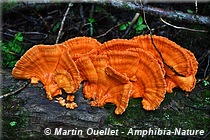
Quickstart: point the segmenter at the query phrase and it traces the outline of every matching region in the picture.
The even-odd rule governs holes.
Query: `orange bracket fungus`
[[[133,82],[133,91],[131,95],[131,98],[137,98],[141,97],[144,99],[142,100],[143,108],[146,110],[155,110],[160,104],[163,100],[165,96],[166,90],[166,85],[164,77],[165,76],[165,72],[162,68],[160,63],[159,63],[157,59],[149,53],[139,48],[131,48],[130,51],[134,51],[138,53],[140,57],[137,71],[135,75],[136,75],[137,80]]]
[[[90,105],[93,106],[103,107],[106,103],[112,103],[116,105],[115,114],[121,114],[126,110],[130,98],[142,98],[142,105],[145,110],[156,110],[164,99],[166,92],[172,92],[173,87],[179,87],[183,90],[190,92],[195,86],[196,81],[195,76],[198,66],[195,56],[188,50],[183,48],[175,43],[164,37],[152,35],[153,43],[149,35],[144,36],[140,35],[129,40],[125,39],[115,39],[102,43],[102,44],[95,39],[88,37],[78,37],[70,39],[60,44],[50,45],[36,45],[30,49],[22,56],[13,69],[12,73],[15,78],[22,79],[31,79],[31,83],[36,84],[39,80],[43,83],[48,99],[52,100],[54,96],[60,105],[73,110],[77,105],[74,101],[74,94],[80,87],[81,82],[83,82],[83,91],[84,97],[90,100]],[[62,93],[61,88],[68,94],[66,98],[61,97]]]
[[[112,67],[108,66],[108,59],[107,55],[91,55],[90,57],[86,57],[80,58],[76,61],[77,66],[80,67],[81,73],[81,75],[85,75],[82,77],[85,77],[84,82],[83,92],[85,97],[92,100],[90,104],[92,105],[90,106],[96,106],[103,107],[107,102],[114,103],[117,107],[115,111],[116,114],[122,114],[125,110],[128,104],[130,94],[131,90],[131,84],[128,77],[118,72],[114,69]]]
[[[65,46],[60,44],[55,44],[57,45],[37,45],[28,50],[21,58],[16,64],[14,68],[13,69],[12,73],[15,78],[31,79],[31,83],[34,84],[38,83],[38,81],[41,81],[44,85],[45,90],[46,90],[47,97],[50,101],[54,97],[62,94],[61,89],[62,88],[68,93],[74,93],[79,87],[81,82],[81,78],[80,77],[79,72],[75,63],[69,54],[66,47]]]
[[[96,54],[97,51],[96,51],[99,47],[101,43],[96,40],[96,39],[89,37],[77,37],[70,39],[62,43],[64,45],[69,49],[69,52],[70,54],[73,59],[74,60],[78,59],[80,57],[85,55]]]
[[[52,100],[52,97],[61,94],[61,90],[60,89],[53,79],[53,74],[59,61],[60,56],[61,58],[62,49],[58,49],[61,47],[65,47],[64,46],[56,45],[36,45],[27,51],[16,64],[12,72],[13,76],[16,78],[31,79],[31,83],[35,84],[39,82],[37,81],[41,81],[44,85],[48,99]]]
[[[173,88],[177,86],[178,86],[183,90],[190,92],[194,87],[196,82],[195,75],[197,71],[198,65],[198,61],[197,63],[196,59],[192,53],[186,49],[183,48],[172,41],[164,37],[153,35],[152,37],[155,45],[160,52],[166,64],[167,64],[176,70],[180,75],[178,75],[170,68],[166,65],[164,65],[164,68],[166,72],[166,76],[167,92],[171,93]],[[138,36],[133,38],[132,40],[136,40],[140,47],[141,48],[152,53],[159,61],[162,61],[160,54],[159,55],[157,51],[153,45],[151,39],[149,35],[145,36]]]

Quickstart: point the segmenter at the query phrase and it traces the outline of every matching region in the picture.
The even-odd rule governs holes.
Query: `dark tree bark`
[[[23,127],[21,127],[16,131],[23,132],[27,132],[25,137],[30,139],[30,135],[44,135],[44,130],[47,128],[51,128],[51,133],[54,134],[55,128],[61,128],[64,130],[83,130],[82,135],[76,135],[79,137],[91,137],[86,135],[86,130],[89,128],[98,129],[103,129],[105,120],[108,114],[106,110],[102,108],[95,107],[91,107],[88,100],[85,100],[82,93],[82,88],[75,93],[75,101],[79,106],[73,110],[67,109],[63,107],[54,99],[50,102],[46,97],[45,90],[41,87],[43,87],[41,83],[37,85],[32,85],[30,84],[24,89],[20,92],[15,94],[14,103],[18,100],[24,100],[24,104],[21,107],[21,109],[25,114],[23,119],[27,120]],[[18,88],[26,82],[25,80],[15,80],[11,74],[11,71],[6,71],[2,70],[1,73],[3,82],[1,84],[2,89],[8,89],[13,87]],[[3,110],[4,115],[10,114],[11,110]],[[75,135],[71,135],[71,134],[65,137],[71,138]],[[61,138],[66,136],[57,135],[59,136],[53,136]],[[12,97],[8,95],[7,99]],[[19,113],[17,113],[17,117]],[[3,131],[4,134],[4,128]],[[21,117],[23,116],[18,116]]]

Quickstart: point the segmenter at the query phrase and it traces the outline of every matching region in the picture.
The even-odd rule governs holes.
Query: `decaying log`
[[[210,26],[210,17],[206,16],[192,14],[181,12],[183,11],[170,10],[154,7],[148,5],[144,5],[144,7],[140,4],[138,3],[134,3],[134,1],[129,2],[129,0],[128,1],[116,0],[91,0],[93,1],[87,0],[80,0],[80,2],[85,3],[94,3],[100,4],[103,6],[109,6],[119,9],[131,10],[136,12],[140,12],[144,9],[145,13],[151,15],[169,19],[176,21],[181,21],[196,24],[200,24],[208,26]],[[30,7],[35,7],[39,6],[40,9],[45,9],[47,5],[38,3],[38,4],[28,2],[30,3],[25,3],[23,4],[21,3],[14,7],[13,7],[11,11],[14,10],[18,11],[21,10],[27,10],[29,6]],[[48,7],[51,6],[53,7],[57,4],[53,3],[49,5],[48,6]],[[71,3],[77,2],[76,0],[72,0]],[[143,0],[141,1],[145,2]],[[138,0],[137,2],[139,2]],[[40,8],[41,7],[43,8]]]
[[[66,136],[60,135],[55,136],[54,134],[55,128],[61,128],[64,130],[83,130],[82,135],[75,135],[78,137],[84,138],[91,137],[86,134],[87,128],[91,128],[99,130],[105,128],[104,122],[108,115],[106,109],[95,107],[91,107],[88,100],[85,100],[82,93],[82,88],[75,93],[75,101],[79,106],[73,110],[67,109],[63,107],[55,100],[49,101],[46,97],[45,90],[41,87],[43,87],[41,83],[37,85],[33,85],[29,84],[25,89],[15,95],[14,100],[24,100],[24,105],[20,107],[25,114],[23,119],[27,120],[23,127],[19,126],[18,125],[19,129],[17,131],[23,132],[27,132],[25,137],[29,139],[32,134],[33,136],[40,135],[45,135],[44,130],[50,127],[52,136],[58,138],[66,137],[70,138],[75,136],[70,134]],[[23,85],[27,80],[20,80],[14,79],[11,74],[11,70],[7,71],[2,70],[4,71],[0,71],[0,75],[2,75],[2,81],[0,85],[3,91],[13,87],[18,88],[19,85]],[[10,114],[6,112],[11,110],[3,110],[4,114]],[[12,96],[9,97],[12,98]],[[21,117],[23,116],[18,116]],[[3,132],[4,134],[4,129]]]
[[[144,8],[145,13],[151,15],[160,17],[170,19],[176,21],[181,21],[196,24],[200,24],[208,26],[210,26],[210,17],[198,15],[192,14],[184,13],[180,11],[173,10],[168,10],[160,8],[154,7],[147,5],[141,6],[143,5],[131,2],[126,2],[114,0],[113,0],[110,2],[110,6],[120,9],[132,10],[137,12],[141,12]]]

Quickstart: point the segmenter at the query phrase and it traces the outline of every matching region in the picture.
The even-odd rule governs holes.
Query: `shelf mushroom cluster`
[[[155,110],[164,99],[166,92],[171,93],[174,87],[179,87],[183,90],[189,92],[194,88],[196,81],[195,76],[198,66],[196,59],[190,51],[181,47],[175,43],[164,37],[153,35],[152,38],[156,47],[156,49],[152,43],[150,35],[144,36],[140,35],[129,40],[125,39],[115,39],[102,43],[99,42],[95,39],[88,37],[77,37],[66,41],[60,44],[50,45],[35,45],[22,56],[13,69],[12,73],[15,78],[22,79],[31,79],[31,83],[36,84],[39,80],[43,83],[48,99],[51,100],[55,97],[61,105],[67,108],[73,109],[78,106],[74,101],[74,94],[80,87],[81,82],[83,82],[83,91],[84,97],[90,100],[91,106],[103,107],[107,103],[112,103],[116,105],[115,114],[122,114],[128,106],[129,99],[134,98],[143,98],[142,103],[144,110]],[[62,93],[61,88],[67,93],[67,98],[61,97]]]

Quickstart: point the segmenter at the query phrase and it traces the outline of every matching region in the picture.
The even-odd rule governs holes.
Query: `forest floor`
[[[127,134],[130,128],[141,130],[155,129],[159,128],[172,131],[176,128],[180,128],[184,130],[204,130],[205,135],[187,136],[170,136],[173,139],[193,139],[201,138],[206,139],[210,138],[210,73],[209,60],[210,62],[210,31],[207,25],[194,24],[172,20],[166,21],[177,26],[183,26],[188,28],[208,31],[206,32],[190,31],[171,27],[160,21],[159,17],[146,14],[146,19],[148,24],[152,30],[152,33],[158,35],[166,37],[183,47],[193,52],[199,63],[199,68],[196,76],[197,83],[193,91],[189,93],[185,92],[178,88],[174,89],[173,93],[167,93],[165,98],[158,109],[154,111],[147,111],[142,108],[141,99],[134,99],[130,100],[129,105],[125,112],[121,115],[114,115],[115,106],[110,104],[105,105],[104,109],[105,119],[103,123],[103,127],[109,127],[126,133],[118,135],[117,139],[138,139],[142,136],[132,136]],[[41,44],[55,44],[62,21],[69,3],[28,4],[22,3],[3,3],[2,18],[2,42],[7,43],[13,41],[16,34],[21,33],[20,37],[24,37],[17,43],[20,47],[20,51],[13,56],[9,56],[3,55],[3,67],[0,73],[3,77],[1,85],[3,95],[18,88],[26,82],[15,79],[11,76],[11,71],[14,64],[22,54],[34,45]],[[66,17],[58,43],[60,43],[71,38],[79,36],[90,36],[96,39],[102,43],[115,38],[125,38],[129,39],[140,34],[149,34],[149,30],[146,28],[139,29],[138,26],[144,27],[145,22],[135,23],[126,35],[125,33],[128,28],[128,22],[131,22],[137,11],[121,9],[116,9],[105,4],[91,3],[73,3]],[[3,127],[2,132],[3,139],[22,139],[35,138],[32,136],[27,135],[27,131],[19,133],[21,128],[23,128],[28,121],[23,108],[29,101],[20,99],[22,91],[14,95],[1,99],[3,106],[1,109],[2,117],[0,121]],[[181,11],[185,13],[195,13],[195,7],[194,3],[160,3],[149,3],[148,5],[165,9]],[[210,4],[206,3],[198,3],[198,15],[209,16]],[[41,98],[45,99],[44,91],[41,85],[33,87],[31,85],[26,88],[32,89],[31,93],[36,92],[42,94],[38,97],[33,95],[34,98]],[[144,136],[149,139],[156,138],[158,136]],[[39,133],[35,135],[43,138],[44,133]],[[163,135],[158,138],[167,138],[168,136]],[[51,101],[43,103],[48,104],[50,108]],[[104,137],[98,137],[95,139],[101,139]],[[143,17],[142,11],[139,16]],[[98,110],[92,114],[97,114]],[[66,109],[62,111],[70,111]]]

